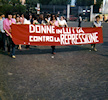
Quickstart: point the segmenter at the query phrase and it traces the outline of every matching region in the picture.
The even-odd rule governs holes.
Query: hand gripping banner
[[[69,45],[73,45],[90,44],[103,43],[103,39],[102,28],[100,27],[96,28],[88,27],[84,28],[80,27],[69,27],[65,28],[59,27],[48,25],[32,25],[34,24],[26,25],[21,25],[13,24],[12,27],[12,34],[13,38],[12,39],[13,41],[16,45],[21,44],[26,45],[30,45],[47,46],[58,46]]]

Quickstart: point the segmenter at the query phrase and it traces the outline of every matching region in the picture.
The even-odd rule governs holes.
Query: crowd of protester
[[[12,41],[11,26],[13,24],[33,24],[48,25],[53,25],[59,27],[68,27],[67,23],[64,17],[65,16],[60,16],[59,18],[59,15],[51,14],[39,14],[41,15],[33,14],[20,14],[22,15],[17,14],[13,14],[10,12],[9,11],[6,15],[2,14],[0,14],[0,37],[1,35],[0,39],[1,37],[0,41],[1,39],[0,44],[0,50],[1,48],[3,52],[7,52],[5,51],[7,50],[8,54],[9,55],[13,58],[15,59],[16,58],[15,53],[15,48],[16,50],[14,42]],[[93,27],[101,27],[101,25],[100,16],[96,16],[95,18],[97,19],[93,22]],[[91,48],[95,51],[97,51],[96,46],[96,44],[91,44]],[[52,54],[55,54],[56,53],[55,48],[55,46],[51,46],[52,50]],[[82,22],[80,15],[79,18],[79,22],[78,27],[81,27],[81,20]],[[20,43],[17,47],[17,49],[22,50],[21,44]],[[30,45],[26,45],[25,48],[28,49],[30,48]],[[7,49],[5,48],[7,47]]]
[[[64,17],[65,16],[60,16],[59,18],[59,15],[53,14],[39,14],[41,15],[33,14],[13,14],[10,12],[9,11],[6,15],[2,14],[0,14],[0,27],[1,43],[0,42],[1,46],[0,46],[3,52],[6,52],[6,46],[7,48],[8,56],[9,54],[12,58],[16,58],[15,53],[15,45],[13,41],[12,42],[11,26],[13,24],[33,24],[48,25],[54,25],[58,27],[68,27],[67,23]],[[51,46],[52,50],[52,54],[55,54],[55,46]],[[22,49],[21,44],[20,44],[16,47],[20,50]],[[26,49],[28,49],[31,47],[28,45],[26,45]],[[6,45],[7,43],[7,47]]]

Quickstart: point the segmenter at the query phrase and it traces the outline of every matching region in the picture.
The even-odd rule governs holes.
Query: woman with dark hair
[[[12,58],[16,59],[14,58],[16,58],[15,55],[15,45],[13,41],[12,40],[11,27],[12,24],[15,24],[15,22],[12,18],[12,13],[10,12],[9,14],[9,11],[6,15],[6,18],[3,22],[3,28],[5,31],[7,38],[7,44],[8,50],[8,54],[10,54],[10,49],[12,44],[12,53],[11,54]]]
[[[12,17],[15,22],[16,22],[16,14],[13,14]]]
[[[21,24],[24,24],[24,18],[25,20],[24,15],[25,14],[21,14],[20,20]]]
[[[33,24],[33,20],[32,15],[31,13],[29,16],[30,23]]]
[[[34,19],[33,24],[39,24],[38,20],[38,16],[36,15],[34,15]]]
[[[57,19],[55,15],[51,15],[51,21],[49,22],[51,26],[52,25],[59,27],[59,21],[58,23]]]
[[[59,24],[57,20],[55,15],[51,15],[51,21],[49,21],[50,25],[53,25],[59,27]],[[55,46],[51,46],[52,50],[52,54],[56,54],[55,51]]]
[[[25,13],[24,24],[31,24],[30,19],[29,21],[29,16],[30,15],[26,14]],[[26,45],[26,49],[30,50],[28,49],[30,49],[30,45]]]

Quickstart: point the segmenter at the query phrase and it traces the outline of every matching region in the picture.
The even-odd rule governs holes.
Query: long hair
[[[51,14],[51,22],[53,19],[54,16],[57,21],[57,18],[55,14]]]

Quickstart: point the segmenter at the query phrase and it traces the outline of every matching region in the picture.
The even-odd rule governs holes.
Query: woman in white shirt
[[[62,15],[59,21],[59,26],[62,27],[68,27],[67,23],[63,16]]]

